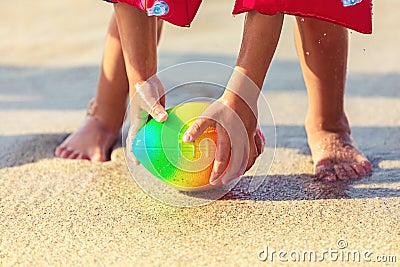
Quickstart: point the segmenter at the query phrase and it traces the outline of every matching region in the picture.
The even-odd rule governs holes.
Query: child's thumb
[[[159,122],[163,122],[167,119],[168,115],[164,108],[160,103],[156,102],[153,106],[149,111],[149,113],[153,118]]]

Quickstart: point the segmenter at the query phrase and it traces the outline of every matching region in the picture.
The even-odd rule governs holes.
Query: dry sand
[[[81,123],[87,102],[94,94],[106,27],[112,10],[110,6],[100,1],[57,1],[43,0],[28,4],[23,0],[3,2],[0,12],[2,20],[0,28],[0,178],[0,266],[23,265],[88,266],[118,265],[147,266],[263,266],[274,264],[313,266],[315,262],[280,262],[276,254],[273,261],[260,262],[256,255],[267,246],[271,250],[299,251],[312,250],[321,253],[325,250],[372,252],[371,260],[377,260],[378,255],[395,255],[400,263],[400,54],[398,47],[400,36],[397,13],[400,3],[395,0],[377,0],[374,7],[374,35],[368,36],[352,33],[346,106],[355,138],[374,166],[374,175],[352,183],[326,185],[314,180],[311,175],[312,166],[303,128],[303,121],[307,106],[307,99],[292,40],[292,19],[288,16],[278,51],[267,80],[264,91],[273,111],[277,127],[277,144],[276,157],[268,177],[254,193],[246,193],[250,178],[246,177],[222,199],[205,206],[194,208],[179,208],[166,205],[146,195],[129,175],[120,147],[113,151],[112,160],[103,164],[58,159],[53,157],[54,148]],[[190,31],[167,25],[160,45],[160,69],[176,63],[194,60],[210,60],[233,65],[239,45],[243,16],[229,16],[233,1],[205,1]],[[326,255],[324,265],[347,266],[347,261],[332,262]],[[340,250],[337,243],[341,238],[347,242],[347,248]],[[265,131],[272,131],[265,122]],[[265,174],[268,167],[260,168]]]

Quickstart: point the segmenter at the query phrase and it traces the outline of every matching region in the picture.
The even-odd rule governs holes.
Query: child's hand
[[[200,136],[207,127],[212,126],[216,128],[217,134],[217,146],[213,170],[210,179],[210,183],[214,185],[221,184],[225,184],[240,176],[253,165],[256,159],[261,152],[261,148],[257,148],[256,139],[257,130],[256,103],[251,107],[241,98],[236,94],[230,91],[226,90],[223,96],[218,100],[209,106],[199,119],[194,122],[185,133],[182,141],[189,142],[193,142],[196,138]]]
[[[147,81],[140,83],[135,83],[135,92],[130,101],[130,115],[131,125],[128,134],[126,142],[126,146],[128,158],[137,165],[139,164],[132,152],[132,143],[137,133],[140,129],[147,121],[149,119],[149,115],[159,122],[163,122],[167,119],[168,115],[164,108],[165,102],[164,94],[165,92],[163,86],[158,78],[155,76]]]

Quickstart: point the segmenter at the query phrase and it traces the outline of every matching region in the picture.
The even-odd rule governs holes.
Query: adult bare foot
[[[335,132],[321,130],[314,132],[307,131],[309,147],[310,147],[314,164],[314,170],[316,177],[327,181],[346,180],[359,178],[367,174],[372,172],[372,168],[371,164],[358,148],[356,144],[347,131]]]
[[[89,105],[88,113],[81,127],[73,133],[60,145],[56,148],[55,153],[56,157],[71,159],[82,159],[89,160],[93,162],[103,162],[109,160],[108,155],[111,148],[118,136],[122,122],[116,122],[116,117],[118,121],[120,116],[110,117],[102,116],[96,113],[96,104],[94,99]]]

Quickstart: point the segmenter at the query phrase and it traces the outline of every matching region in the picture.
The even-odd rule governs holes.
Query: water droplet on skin
[[[321,40],[318,40],[318,44],[321,44]]]
[[[310,52],[307,51],[306,54],[308,57],[310,54]]]
[[[327,33],[324,33],[323,36],[327,36]]]
[[[306,20],[303,18],[301,18],[301,22],[304,22]]]

